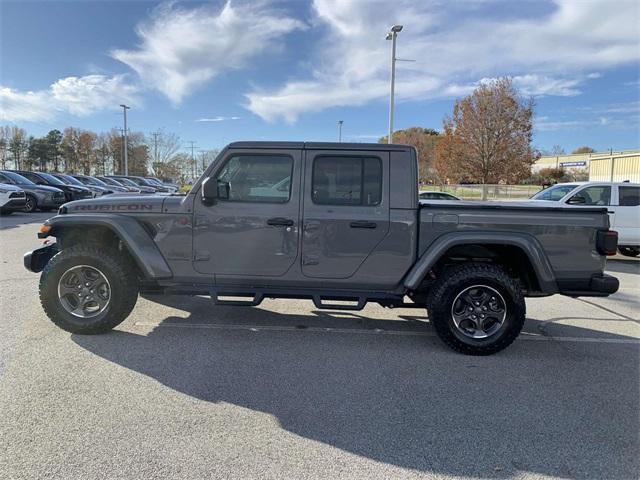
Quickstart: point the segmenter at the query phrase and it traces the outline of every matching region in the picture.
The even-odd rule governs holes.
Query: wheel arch
[[[443,265],[448,259],[463,258],[470,260],[484,259],[505,264],[514,268],[531,291],[540,294],[550,294],[557,293],[558,289],[554,273],[548,258],[538,240],[531,235],[512,232],[452,232],[437,238],[428,248],[425,253],[415,264],[405,277],[403,286],[410,291],[417,291],[433,269]]]
[[[47,236],[53,236],[62,238],[62,246],[66,249],[65,236],[68,244],[78,243],[82,241],[93,240],[99,243],[107,244],[116,240],[120,242],[135,262],[142,276],[147,279],[154,280],[173,277],[173,273],[150,235],[143,225],[134,218],[120,215],[104,214],[95,215],[81,214],[83,215],[66,214],[56,216],[46,221],[46,225],[51,227]]]

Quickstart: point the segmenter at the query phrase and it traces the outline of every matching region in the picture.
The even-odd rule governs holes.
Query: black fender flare
[[[511,232],[453,232],[440,236],[429,246],[424,254],[409,271],[405,277],[404,284],[406,289],[412,291],[417,289],[427,274],[436,263],[451,247],[468,244],[505,245],[518,247],[526,254],[533,268],[542,292],[547,294],[558,293],[558,288],[554,272],[547,256],[542,246],[536,238],[527,234]]]
[[[46,236],[56,236],[56,231],[66,227],[77,228],[85,228],[95,226],[100,226],[109,229],[121,240],[135,260],[145,278],[153,280],[171,278],[173,274],[169,266],[153,240],[140,223],[133,217],[121,215],[103,213],[105,214],[70,214],[58,215],[47,220],[44,224],[52,227]]]

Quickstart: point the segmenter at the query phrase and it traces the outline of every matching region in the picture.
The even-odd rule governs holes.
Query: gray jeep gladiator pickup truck
[[[418,201],[416,150],[406,145],[279,142],[240,142],[227,145],[186,196],[136,197],[121,196],[69,202],[40,228],[39,238],[56,237],[56,242],[24,255],[26,269],[42,273],[39,288],[42,307],[53,322],[69,332],[84,334],[104,333],[121,323],[133,309],[139,293],[210,295],[215,305],[257,305],[266,298],[311,299],[318,309],[361,309],[370,301],[386,307],[425,307],[438,336],[450,347],[465,354],[487,355],[505,348],[518,336],[525,320],[525,297],[559,294],[570,296],[605,296],[618,291],[618,280],[603,273],[607,256],[616,252],[617,232],[610,231],[606,208],[569,208],[513,202]]]

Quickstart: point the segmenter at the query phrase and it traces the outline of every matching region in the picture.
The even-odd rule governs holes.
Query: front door
[[[376,151],[319,151],[307,150],[305,161],[305,185],[303,217],[302,270],[304,276],[318,278],[345,279],[354,276],[359,268],[386,235],[389,229],[388,181],[389,153]]]
[[[230,151],[212,172],[212,177],[228,191],[228,198],[218,199],[211,205],[205,205],[198,196],[194,202],[194,268],[201,273],[215,274],[216,278],[229,276],[246,277],[278,277],[284,275],[294,263],[298,254],[301,159],[301,150],[267,150],[261,153],[239,149]]]

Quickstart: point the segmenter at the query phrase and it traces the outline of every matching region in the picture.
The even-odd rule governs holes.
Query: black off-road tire
[[[26,196],[26,201],[24,209],[24,212],[28,213],[32,213],[37,211],[38,208],[37,201],[36,197],[32,195],[28,194]]]
[[[640,254],[640,247],[619,247],[618,249],[620,254],[624,256],[631,257],[638,257]]]
[[[496,265],[476,263],[471,263],[453,267],[445,272],[435,283],[431,289],[427,304],[429,319],[441,340],[454,350],[467,355],[488,355],[501,351],[512,343],[516,339],[523,327],[526,314],[526,305],[518,282],[507,274],[503,269]],[[466,289],[476,285],[484,285],[499,292],[506,305],[506,314],[502,326],[492,335],[487,338],[477,339],[466,336],[457,328],[453,320],[452,309],[454,301],[458,295]]]
[[[78,244],[59,251],[47,264],[41,275],[39,287],[40,301],[47,316],[59,327],[69,332],[79,334],[98,334],[108,332],[125,320],[135,306],[138,297],[139,285],[136,271],[132,268],[123,254],[117,250],[94,244]],[[98,269],[107,279],[111,287],[110,292],[110,300],[104,311],[91,318],[80,318],[73,315],[64,308],[58,295],[58,283],[67,270],[77,265],[84,265]]]

